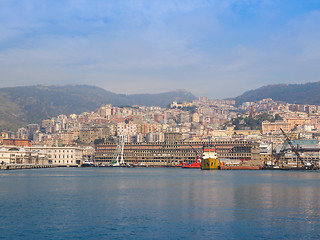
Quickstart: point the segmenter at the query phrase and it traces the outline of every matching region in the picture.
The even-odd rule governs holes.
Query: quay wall
[[[45,168],[51,168],[55,167],[54,165],[50,164],[2,164],[4,165],[0,165],[0,170],[13,170],[24,169],[28,169]]]

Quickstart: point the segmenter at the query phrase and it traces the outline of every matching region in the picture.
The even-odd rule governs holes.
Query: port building
[[[164,142],[140,143],[124,143],[124,161],[128,164],[138,164],[152,166],[177,166],[181,163],[191,163],[195,161],[197,155],[201,156],[203,149],[204,142],[191,142],[181,141],[181,133],[166,133]],[[219,158],[222,159],[247,160],[260,160],[260,145],[254,141],[240,140],[225,140],[223,141],[214,141],[209,144],[215,147]],[[95,157],[94,158],[96,164],[103,165],[108,165],[113,159],[118,144],[112,143],[101,143],[96,145]]]

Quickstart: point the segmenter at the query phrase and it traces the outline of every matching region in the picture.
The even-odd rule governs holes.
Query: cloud
[[[317,81],[319,61],[319,13],[316,5],[300,11],[290,5],[294,10],[290,9],[284,4],[274,1],[232,1],[195,1],[191,0],[181,1],[165,0],[159,1],[42,1],[21,0],[18,5],[15,1],[0,1],[0,70],[2,74],[2,86],[24,85],[44,83],[84,83],[97,85],[112,91],[123,93],[156,92],[184,88],[198,95],[206,95],[210,97],[225,97],[236,96],[249,89],[272,83],[285,82]],[[287,10],[286,17],[282,14]]]

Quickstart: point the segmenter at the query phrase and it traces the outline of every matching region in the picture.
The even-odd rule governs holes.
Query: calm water
[[[43,169],[8,171],[0,171],[0,239],[277,239],[320,239],[320,172],[280,171],[204,171],[193,169],[169,169],[147,168],[122,169],[102,168],[57,168],[53,169]]]

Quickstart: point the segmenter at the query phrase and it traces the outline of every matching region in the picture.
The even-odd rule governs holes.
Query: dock
[[[49,164],[2,164],[4,165],[0,165],[0,170],[11,170],[28,169],[45,168],[51,168],[55,167],[55,165]]]
[[[260,166],[222,166],[221,165],[220,170],[260,170],[263,168]]]

